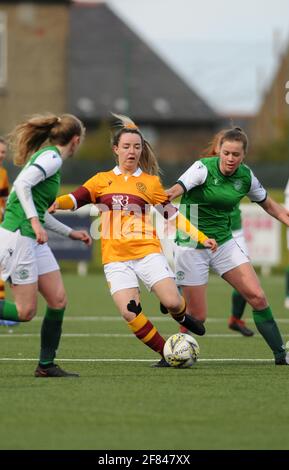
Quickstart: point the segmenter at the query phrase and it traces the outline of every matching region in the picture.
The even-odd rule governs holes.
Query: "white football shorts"
[[[47,243],[40,245],[33,238],[22,236],[19,231],[11,232],[0,227],[0,261],[1,277],[5,282],[8,278],[13,284],[18,285],[31,284],[37,282],[38,276],[52,272],[60,269],[58,264],[50,248]]]
[[[153,253],[155,254],[148,255],[143,258],[119,262],[113,262],[104,265],[104,272],[110,289],[111,295],[118,291],[129,288],[139,288],[139,279],[143,282],[147,289],[150,291],[155,283],[161,280],[169,277],[174,278],[174,275],[164,255],[159,253]]]
[[[199,249],[186,247],[176,246],[175,253],[176,277],[176,284],[179,286],[196,286],[208,284],[209,272],[210,267],[215,272],[221,276],[230,270],[242,264],[250,262],[248,258],[235,241],[233,238],[217,248],[217,252],[213,253],[208,249]]]
[[[244,236],[244,232],[243,229],[238,230],[232,231],[233,238],[236,242],[245,255],[249,257],[248,249],[246,241]]]

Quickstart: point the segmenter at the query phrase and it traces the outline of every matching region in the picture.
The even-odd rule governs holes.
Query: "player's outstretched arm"
[[[84,230],[74,230],[70,227],[68,225],[64,224],[58,220],[54,217],[47,211],[45,214],[45,227],[58,234],[64,237],[68,237],[74,240],[79,240],[86,244],[86,245],[91,246],[92,240],[88,233]]]
[[[184,189],[181,185],[180,183],[176,183],[175,185],[170,188],[166,190],[166,194],[167,194],[169,200],[171,201],[180,196],[184,193]]]
[[[176,219],[177,223],[177,228],[183,232],[187,233],[193,241],[194,240],[202,244],[207,248],[211,249],[212,253],[216,251],[218,246],[216,241],[213,239],[208,238],[204,233],[200,231],[193,225],[190,222],[184,215],[179,212]]]
[[[90,192],[87,188],[83,186],[79,186],[76,190],[69,194],[63,195],[64,196],[59,196],[49,209],[49,212],[52,213],[59,209],[64,210],[76,210],[81,207],[85,205],[90,204],[94,202],[91,198]]]
[[[270,215],[278,220],[282,223],[289,227],[289,210],[285,207],[278,203],[270,197],[266,197],[268,198],[263,202],[259,203],[262,208]]]
[[[92,244],[92,240],[89,234],[84,230],[72,230],[69,235],[70,238],[74,240],[78,240],[81,241],[88,246],[89,246]]]

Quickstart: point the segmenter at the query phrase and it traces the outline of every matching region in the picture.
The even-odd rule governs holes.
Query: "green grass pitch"
[[[40,321],[45,305],[40,300],[38,317],[29,324],[22,324],[9,333],[7,328],[0,326],[0,449],[119,449],[166,449],[170,450],[187,449],[289,449],[289,409],[288,405],[289,367],[275,367],[271,353],[261,337],[257,334],[252,338],[245,338],[228,330],[226,322],[229,311],[231,288],[223,281],[212,275],[209,286],[209,317],[206,336],[198,339],[201,350],[200,361],[189,370],[157,369],[149,367],[158,357],[130,334],[126,325],[117,312],[110,297],[103,275],[97,274],[83,278],[67,273],[64,278],[69,300],[61,345],[57,360],[60,365],[81,375],[80,379],[42,379],[32,377],[38,358]],[[289,316],[283,306],[284,290],[284,277],[275,275],[262,280],[276,318],[280,319],[279,325],[285,340],[289,339]],[[152,320],[162,334],[168,336],[178,330],[177,325],[172,319],[159,313],[158,303],[152,294],[143,291],[142,302],[144,311]],[[250,326],[255,330],[248,307],[245,314]]]

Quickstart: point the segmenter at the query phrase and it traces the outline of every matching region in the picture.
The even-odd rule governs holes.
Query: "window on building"
[[[4,87],[6,85],[7,77],[7,30],[6,15],[5,13],[0,11],[0,87]]]

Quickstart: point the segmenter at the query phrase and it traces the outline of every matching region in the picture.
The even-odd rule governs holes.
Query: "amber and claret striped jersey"
[[[2,221],[5,208],[6,204],[6,200],[8,196],[9,190],[9,184],[7,172],[5,168],[1,167],[0,168],[0,222]]]
[[[89,203],[96,203],[101,212],[101,232],[102,258],[103,264],[120,261],[142,258],[150,254],[162,252],[161,244],[152,223],[150,210],[152,205],[168,219],[174,217],[178,211],[169,201],[164,189],[158,177],[146,173],[139,169],[132,175],[123,175],[117,166],[113,170],[96,174],[70,195],[74,202],[75,209]]]

